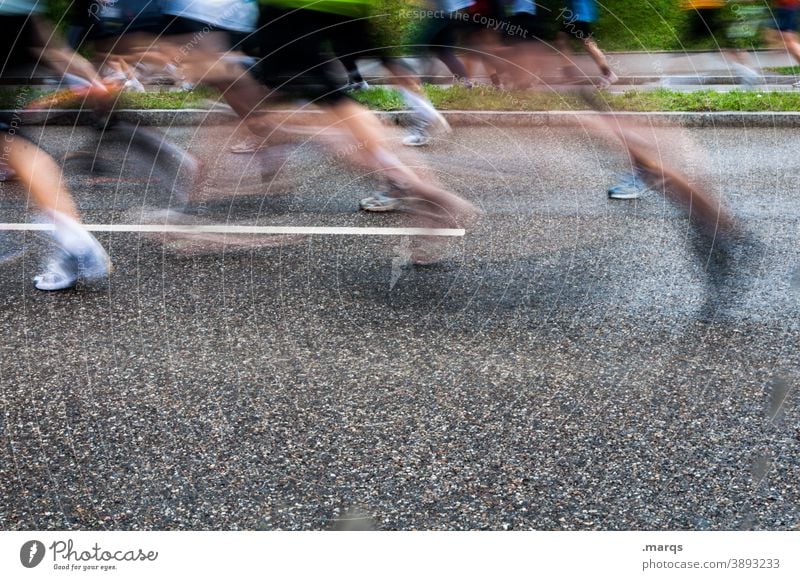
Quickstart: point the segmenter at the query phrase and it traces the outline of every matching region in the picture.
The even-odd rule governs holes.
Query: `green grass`
[[[628,0],[604,0],[596,35],[601,46],[608,50],[635,50],[639,51],[712,49],[729,46],[748,48],[762,46],[762,40],[758,27],[769,15],[768,0],[741,0],[729,2],[725,10],[725,33],[714,38],[694,39],[687,37],[689,14],[681,10],[677,0],[649,0],[641,3]]]
[[[665,111],[670,112],[756,112],[760,111],[773,112],[800,111],[800,92],[779,92],[735,91],[727,92],[703,91],[688,93],[660,89],[649,91],[630,91],[620,95],[605,93],[600,93],[610,109],[618,111],[647,112]],[[427,90],[433,104],[441,110],[526,111],[569,110],[584,110],[590,108],[577,94],[530,91],[499,91],[489,87],[467,88],[430,86]],[[358,100],[373,110],[392,111],[406,108],[393,91],[385,88],[373,88],[355,95]]]
[[[190,91],[170,91],[166,90],[143,93],[122,93],[116,105],[119,108],[148,109],[166,109],[203,108],[207,99],[218,99],[218,93],[210,89],[200,88]],[[0,89],[0,109],[19,109],[23,108],[36,99],[51,91],[36,89]],[[64,102],[58,108],[71,108],[80,106],[80,101]]]
[[[623,94],[598,93],[610,109],[617,111],[648,112],[666,111],[671,112],[775,112],[800,111],[800,92],[785,92],[735,91],[727,92],[701,91],[687,93],[658,89],[646,91],[630,91]],[[426,90],[433,104],[440,110],[524,111],[585,110],[590,107],[575,92],[523,91],[499,91],[486,85],[469,89],[462,87],[426,86]],[[219,101],[219,94],[209,89],[199,89],[191,92],[161,91],[145,93],[124,93],[117,104],[117,108],[138,109],[162,109],[205,108],[209,101]],[[379,111],[396,111],[407,109],[396,90],[384,87],[375,87],[353,94],[354,98],[369,108]],[[41,95],[42,91],[13,91],[0,89],[0,108],[17,108]],[[59,108],[72,108],[79,103],[65,103]]]
[[[800,75],[800,66],[787,66],[785,67],[770,67],[765,69],[766,71],[784,75]]]
[[[447,110],[525,111],[539,111],[581,108],[585,106],[577,96],[569,94],[563,95],[552,93],[525,91],[500,91],[487,86],[477,86],[471,90],[460,86],[445,87],[436,85],[427,85],[425,89],[428,96],[438,109]],[[381,111],[396,111],[408,109],[397,91],[386,87],[372,87],[367,90],[352,93],[352,97],[371,109]]]
[[[159,91],[143,93],[122,93],[117,105],[119,108],[148,109],[155,109],[204,108],[205,102],[210,99],[215,101],[219,100],[219,94],[216,90],[200,87],[190,91]]]
[[[606,95],[606,99],[612,110],[648,112],[661,111],[684,112],[783,112],[800,111],[800,93],[786,92],[734,91],[724,93],[712,91],[704,91],[685,93],[663,90],[654,91],[633,91],[620,95]]]

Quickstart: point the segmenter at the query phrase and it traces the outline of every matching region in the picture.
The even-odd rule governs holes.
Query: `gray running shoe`
[[[623,200],[628,200],[637,199],[643,196],[649,189],[647,185],[642,181],[636,172],[630,172],[620,176],[619,182],[608,189],[608,197],[612,199]]]
[[[423,109],[416,112],[411,121],[408,135],[402,141],[402,145],[415,147],[428,145],[431,141],[433,133],[440,134],[450,133],[452,130],[448,122],[433,106],[428,106]]]
[[[358,81],[348,82],[341,90],[347,91],[351,91],[356,92],[366,90],[370,88],[370,85],[366,81],[362,80],[363,81]]]
[[[410,129],[408,135],[402,139],[402,144],[406,146],[417,147],[428,145],[432,139],[427,128],[427,123],[420,120]]]
[[[362,211],[377,212],[389,212],[398,210],[401,207],[402,203],[401,199],[386,192],[377,192],[371,196],[364,198],[360,201],[360,207]]]

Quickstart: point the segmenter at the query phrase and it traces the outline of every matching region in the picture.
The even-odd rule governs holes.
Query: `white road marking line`
[[[295,235],[335,235],[366,236],[424,236],[447,237],[462,237],[466,234],[464,229],[369,227],[317,227],[269,226],[213,225],[145,224],[85,224],[86,229],[93,232],[139,233],[228,234],[232,235],[251,234]],[[0,223],[0,231],[52,231],[55,227],[51,224],[21,223]]]

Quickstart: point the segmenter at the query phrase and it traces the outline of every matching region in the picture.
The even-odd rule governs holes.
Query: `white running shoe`
[[[440,133],[449,133],[453,130],[445,118],[431,103],[424,99],[419,98],[415,110],[417,118],[424,121],[427,125],[427,129]]]
[[[98,241],[92,238],[93,243],[78,254],[68,252],[59,248],[53,255],[45,267],[44,271],[34,278],[35,287],[39,290],[46,291],[54,291],[72,288],[82,279],[87,282],[96,282],[106,278],[110,275],[112,268],[110,258]]]
[[[431,139],[430,135],[426,129],[421,127],[414,127],[402,141],[403,146],[418,147],[428,145]]]
[[[402,144],[406,146],[416,147],[428,145],[430,143],[432,133],[445,134],[450,133],[452,129],[446,119],[437,111],[432,107],[426,107],[425,112],[420,111],[412,118],[411,127],[407,136],[402,140]]]

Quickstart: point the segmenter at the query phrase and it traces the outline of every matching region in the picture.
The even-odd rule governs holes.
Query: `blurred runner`
[[[498,31],[506,21],[505,4],[502,0],[475,0],[473,4],[466,9],[470,24],[462,33],[462,41],[464,45],[472,49],[467,55],[467,63],[480,63],[488,74],[492,86],[499,89],[503,87],[499,75],[504,69],[504,63],[493,57],[500,52],[502,36]]]
[[[771,4],[772,12],[771,16],[768,20],[768,26],[766,32],[767,43],[774,45],[782,45],[796,61],[800,64],[800,38],[798,38],[798,27],[800,23],[800,0],[772,0]],[[800,82],[794,84],[795,88],[800,88]]]
[[[701,152],[684,138],[668,145],[658,142],[652,126],[638,126],[630,119],[623,116],[609,114],[581,120],[581,128],[622,146],[630,161],[637,179],[653,190],[659,192],[686,212],[689,219],[688,239],[691,251],[699,261],[706,275],[708,290],[699,314],[700,321],[712,321],[726,315],[736,298],[734,278],[753,253],[758,244],[751,234],[743,228],[721,198],[714,194],[710,185],[702,175],[694,175],[690,178],[681,168],[689,168],[692,156],[697,165]],[[596,111],[607,111],[607,106],[595,95],[587,91],[581,94]]]
[[[607,88],[619,80],[617,75],[611,70],[606,57],[595,40],[593,26],[599,16],[596,0],[571,0],[567,5],[563,6],[558,16],[561,29],[558,36],[558,45],[563,54],[568,56],[572,54],[570,46],[570,37],[580,40],[600,70],[602,76],[599,84],[600,88]],[[575,71],[575,66],[569,66],[568,71]]]
[[[288,93],[301,95],[330,113],[328,124],[320,127],[322,132],[334,131],[339,134],[325,141],[339,152],[346,152],[349,159],[382,178],[386,185],[386,190],[361,200],[361,208],[367,211],[383,211],[402,210],[412,215],[419,225],[434,227],[462,227],[470,225],[477,217],[478,211],[472,204],[422,178],[383,144],[390,140],[377,117],[348,96],[330,65],[334,58],[329,46],[344,46],[353,41],[353,22],[369,15],[372,0],[265,0],[258,31],[263,57],[261,64],[268,85]],[[419,264],[436,262],[442,257],[440,248],[430,240],[418,238],[412,252],[412,261]]]
[[[144,44],[161,30],[162,20],[161,3],[155,0],[76,0],[69,5],[66,19],[69,24],[67,31],[67,38],[74,51],[91,48],[92,57],[104,81],[122,84],[121,89],[137,92],[144,92],[144,88],[138,76],[143,72],[141,65],[134,67],[128,64],[121,56],[130,52],[131,46],[137,43]],[[161,71],[166,75],[172,76],[166,71]]]
[[[476,0],[430,0],[430,9],[426,14],[425,23],[422,28],[420,44],[430,51],[431,55],[438,59],[448,68],[452,75],[455,83],[471,88],[473,83],[466,68],[453,50],[459,46],[461,36],[465,29],[469,27],[467,9],[474,4]]]
[[[727,42],[727,23],[724,12],[726,0],[681,0],[681,8],[688,13],[688,33],[687,40],[694,42],[701,41],[708,38],[712,38],[722,54],[726,56],[732,61],[731,66],[738,76],[742,84],[749,85],[754,85],[763,81],[762,76],[755,70],[746,65],[747,59],[745,51],[734,48],[720,47],[720,43]],[[649,189],[645,181],[639,171],[633,170],[621,173],[616,183],[607,189],[609,199],[626,200],[638,199],[647,193]],[[669,85],[671,81],[665,76],[661,83]]]
[[[760,84],[764,81],[761,74],[750,66],[749,60],[744,50],[727,46],[729,25],[725,12],[726,0],[681,0],[680,7],[686,12],[688,21],[687,30],[685,41],[692,43],[701,42],[710,38],[728,65],[738,78],[741,84],[749,86]],[[670,85],[670,79],[665,77],[663,84]]]
[[[399,93],[404,103],[412,112],[409,133],[403,140],[405,146],[423,146],[429,144],[433,133],[446,133],[450,131],[449,125],[442,115],[438,113],[427,96],[417,73],[404,63],[403,59],[392,54],[392,47],[383,46],[378,25],[386,19],[397,15],[394,11],[401,10],[401,4],[394,7],[376,6],[371,2],[370,12],[366,16],[352,19],[345,26],[350,29],[349,33],[337,33],[332,49],[347,71],[348,83],[344,88],[348,90],[363,90],[369,87],[358,70],[357,59],[371,58],[379,61],[384,68],[388,70],[391,76],[388,80]]]
[[[509,79],[503,82],[516,89],[526,89],[535,84],[541,83],[540,71],[551,69],[556,55],[549,45],[542,40],[546,19],[539,12],[537,4],[534,0],[507,0],[508,11],[510,15],[505,33],[505,43],[511,50],[502,52],[501,57],[511,62],[514,66],[508,66],[505,71]]]
[[[35,288],[46,291],[61,290],[73,287],[81,280],[91,282],[106,278],[112,269],[109,257],[99,242],[84,228],[72,197],[61,175],[61,169],[50,156],[20,134],[20,118],[15,112],[0,114],[0,130],[3,134],[2,164],[8,166],[42,212],[45,220],[53,225],[52,235],[57,247],[41,273],[34,278]],[[36,62],[43,59],[60,72],[75,75],[86,80],[91,92],[99,96],[108,95],[106,88],[98,81],[94,69],[87,61],[58,42],[53,30],[38,18],[38,14],[43,11],[45,5],[34,0],[0,0],[0,30],[14,34],[3,34],[0,40],[0,53],[3,59],[3,69],[12,62]]]

